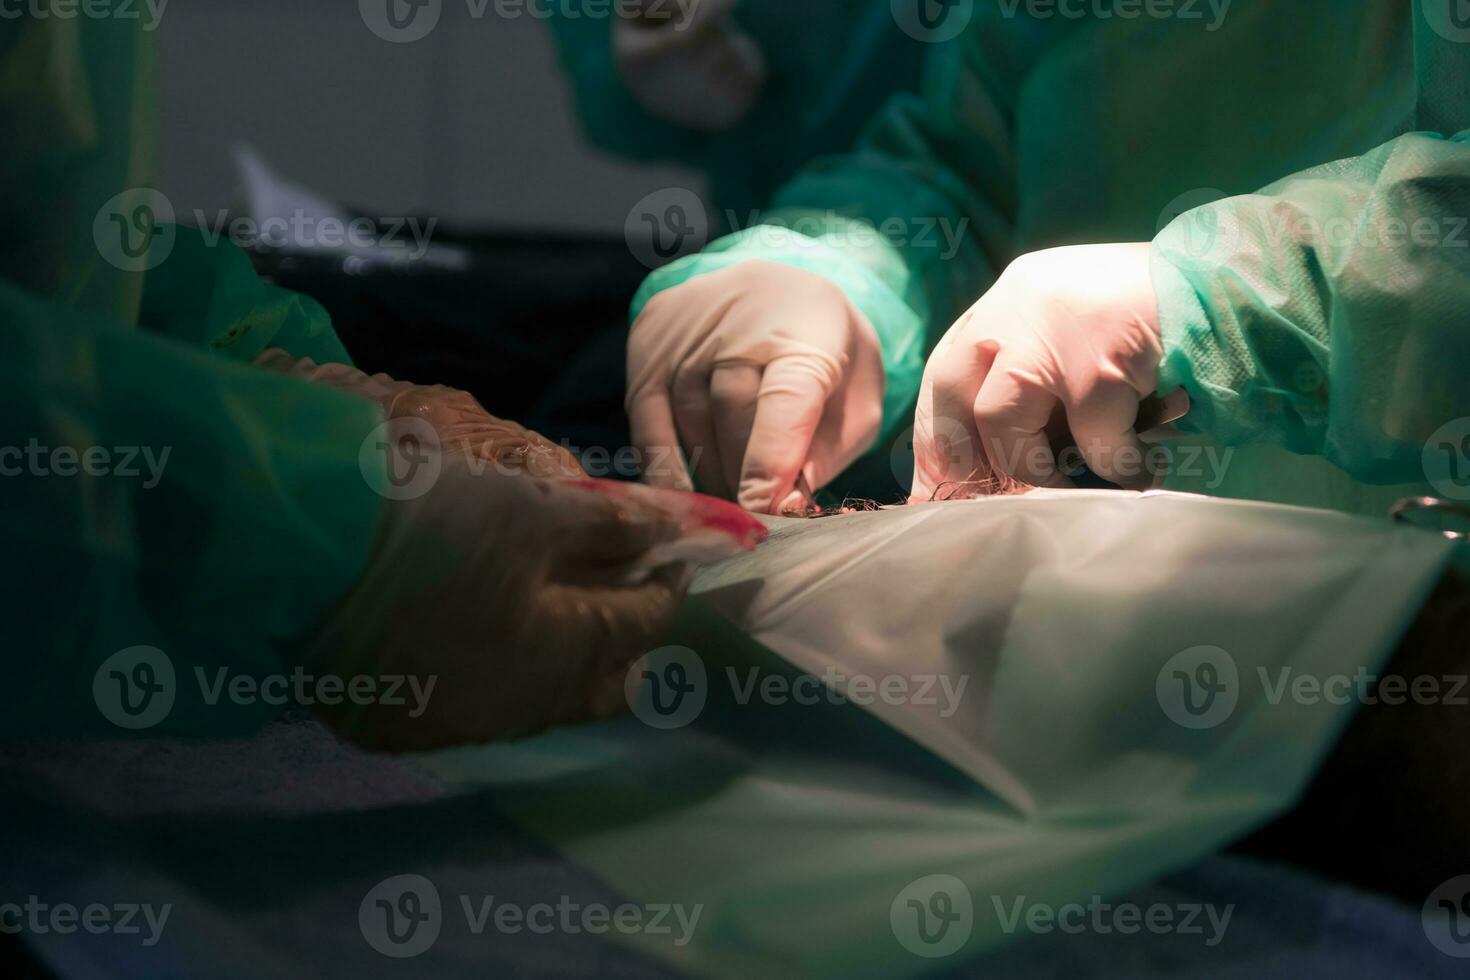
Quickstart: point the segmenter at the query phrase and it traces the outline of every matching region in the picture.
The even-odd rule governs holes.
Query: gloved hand
[[[1013,478],[1037,486],[1067,486],[1071,484],[1057,468],[1047,431],[1065,425],[1089,467],[1101,478],[1132,489],[1149,485],[1145,448],[1134,431],[1140,400],[1154,393],[1162,351],[1157,303],[1150,275],[1149,243],[1065,247],[1028,254],[1013,262],[993,287],[952,326],[929,358],[923,378],[914,427],[915,476],[910,501],[928,501],[944,483]]]
[[[629,338],[627,404],[635,444],[654,465],[644,478],[655,485],[689,489],[686,459],[703,491],[736,500],[747,510],[759,513],[783,512],[801,505],[795,482],[803,472],[813,489],[820,487],[858,458],[876,439],[881,423],[885,379],[879,341],[871,324],[834,284],[813,272],[754,259],[695,278],[653,296],[633,325]],[[672,456],[673,464],[657,465]]]
[[[671,618],[687,578],[687,566],[665,566],[628,583],[634,565],[652,548],[680,537],[679,521],[642,499],[596,492],[574,459],[540,437],[490,416],[469,395],[452,389],[401,384],[383,375],[369,377],[347,366],[295,362],[279,351],[266,353],[257,363],[379,401],[391,424],[424,418],[437,428],[443,448],[438,475],[419,497],[388,501],[372,555],[358,583],[299,646],[299,661],[308,672],[341,677],[349,691],[352,676],[412,675],[429,694],[424,711],[409,697],[403,705],[345,703],[321,709],[328,723],[351,740],[375,749],[409,751],[530,734],[552,725],[598,718],[626,709],[623,681],[629,664],[645,651]]]
[[[738,0],[699,0],[691,8],[661,0],[636,0],[637,16],[616,16],[613,27],[614,66],[635,102],[656,118],[702,132],[721,132],[737,126],[754,106],[766,82],[765,61],[755,41],[735,24],[730,14]]]
[[[255,361],[257,365],[333,387],[379,402],[389,420],[417,418],[428,422],[437,433],[443,452],[451,456],[462,456],[512,472],[526,472],[535,477],[585,479],[586,473],[569,451],[514,422],[489,415],[470,393],[440,385],[419,385],[398,381],[384,374],[370,376],[350,365],[338,363],[317,364],[310,358],[298,360],[278,348],[263,352]]]

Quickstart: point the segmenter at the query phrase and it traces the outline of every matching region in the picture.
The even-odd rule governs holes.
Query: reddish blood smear
[[[569,481],[574,486],[611,497],[641,503],[667,513],[677,520],[686,535],[702,532],[715,532],[729,539],[730,543],[744,551],[752,550],[767,537],[767,529],[754,517],[735,504],[700,494],[649,487],[645,485],[617,481],[588,479]]]

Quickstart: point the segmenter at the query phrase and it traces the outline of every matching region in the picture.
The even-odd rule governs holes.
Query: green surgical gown
[[[884,421],[891,432],[911,413],[927,351],[1015,255],[1047,246],[1159,238],[1155,268],[1164,328],[1163,387],[1184,386],[1195,402],[1187,427],[1238,453],[1224,486],[1179,480],[1179,488],[1365,509],[1364,484],[1422,484],[1421,449],[1439,426],[1470,414],[1469,239],[1458,216],[1470,215],[1470,146],[1462,132],[1470,123],[1470,25],[1458,29],[1453,1],[1236,0],[1218,20],[1207,4],[1191,5],[1196,17],[1125,19],[1075,4],[1082,17],[1007,18],[1003,5],[977,4],[963,34],[929,53],[922,97],[897,96],[871,123],[854,151],[814,162],[781,188],[765,221],[794,229],[782,239],[763,229],[741,231],[652,274],[634,300],[634,316],[657,291],[745,259],[762,258],[814,269],[838,283],[873,322],[883,347],[888,381]],[[1443,243],[1425,247],[1400,229],[1433,228]]]
[[[24,19],[0,27],[0,111],[3,236],[0,252],[0,536],[9,634],[3,648],[6,683],[0,686],[0,728],[6,735],[117,730],[94,696],[94,683],[109,657],[132,646],[156,647],[174,672],[173,706],[150,730],[224,733],[250,729],[278,709],[255,696],[232,697],[217,681],[282,672],[281,646],[307,629],[354,580],[367,557],[382,507],[359,470],[359,449],[379,420],[377,407],[331,390],[250,367],[251,358],[271,345],[320,359],[346,360],[346,354],[318,305],[258,281],[244,253],[184,228],[155,228],[152,252],[140,253],[149,223],[132,223],[149,201],[156,130],[153,63],[147,36],[126,19]]]

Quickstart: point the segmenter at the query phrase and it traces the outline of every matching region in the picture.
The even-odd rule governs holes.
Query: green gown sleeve
[[[308,356],[340,349],[315,305],[255,282],[244,256],[226,245],[172,257],[149,277],[142,314],[169,321],[166,333],[139,328],[0,284],[0,408],[14,437],[0,454],[0,544],[9,573],[5,599],[13,629],[5,653],[10,680],[0,695],[0,728],[11,733],[103,731],[111,724],[94,699],[93,679],[110,655],[133,646],[154,646],[170,660],[176,691],[173,707],[156,729],[202,734],[247,730],[275,713],[273,705],[208,697],[220,676],[256,678],[283,670],[277,649],[308,629],[350,585],[367,559],[381,505],[359,469],[359,449],[380,418],[375,405],[252,367],[241,358],[275,344]],[[192,317],[181,306],[217,272],[222,277]],[[160,272],[182,259],[174,271],[196,273],[177,292]]]
[[[926,355],[955,317],[986,289],[1011,252],[1017,203],[1017,166],[1014,134],[1016,105],[1022,81],[1047,41],[1027,23],[1002,19],[1000,9],[977,5],[975,19],[993,18],[997,23],[975,23],[956,40],[934,45],[925,63],[921,95],[896,94],[870,123],[852,153],[815,160],[782,187],[758,224],[712,242],[706,249],[653,272],[636,295],[631,313],[635,318],[653,295],[700,275],[750,259],[764,259],[807,269],[833,280],[874,325],[883,352],[886,376],[883,432],[887,434],[912,415]]]
[[[1445,426],[1470,415],[1470,324],[1470,131],[1470,23],[1457,28],[1450,15],[1454,0],[1431,0],[1414,5],[1419,127],[1358,158],[1334,162],[1286,178],[1252,195],[1227,199],[1181,216],[1156,239],[1153,272],[1159,298],[1165,350],[1160,388],[1185,387],[1194,401],[1186,426],[1228,445],[1275,444],[1297,453],[1321,456],[1361,482],[1380,484],[1416,482],[1424,479],[1426,443]]]
[[[118,261],[105,240],[116,193],[148,187],[152,135],[151,60],[142,31],[118,19],[30,20],[0,39],[0,129],[16,135],[0,165],[9,189],[0,206],[8,231],[0,260],[0,551],[6,571],[2,602],[12,632],[0,651],[7,683],[0,685],[0,735],[120,732],[107,665],[120,652],[151,646],[149,686],[163,685],[159,656],[172,676],[162,714],[141,716],[149,730],[211,735],[249,730],[279,710],[261,697],[230,695],[229,681],[289,671],[278,652],[320,618],[360,573],[376,532],[382,504],[361,473],[358,453],[381,417],[376,405],[254,367],[248,361],[270,345],[327,360],[346,357],[320,306],[257,280],[244,253],[182,228],[162,235],[141,269]]]

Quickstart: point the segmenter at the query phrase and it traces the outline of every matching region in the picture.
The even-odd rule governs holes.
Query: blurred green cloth
[[[245,255],[224,241],[211,247],[198,232],[161,223],[170,208],[151,186],[157,125],[151,37],[120,18],[24,18],[0,33],[0,125],[8,144],[0,168],[6,190],[0,211],[8,231],[0,250],[0,403],[7,436],[0,440],[0,550],[9,571],[4,603],[13,630],[4,652],[9,681],[0,694],[0,731],[14,734],[112,729],[93,694],[94,677],[111,654],[138,645],[158,647],[174,668],[175,701],[155,731],[223,732],[249,729],[276,711],[266,704],[210,700],[197,669],[214,685],[219,671],[257,676],[282,670],[277,646],[305,631],[353,581],[368,556],[382,504],[359,471],[359,448],[380,419],[377,407],[329,389],[250,367],[253,357],[271,345],[322,360],[348,360],[324,313],[312,301],[259,282]]]
[[[896,92],[917,90],[925,45],[901,32],[890,10],[890,0],[827,0],[819,5],[785,0],[740,0],[733,18],[759,45],[769,73],[765,89],[749,116],[728,133],[700,133],[654,117],[637,103],[620,78],[613,59],[612,18],[606,15],[607,5],[596,0],[572,0],[551,9],[550,24],[585,136],[597,147],[628,159],[674,161],[704,171],[720,221],[728,225],[731,211],[743,225],[799,167],[818,155],[848,150],[869,118]]]

